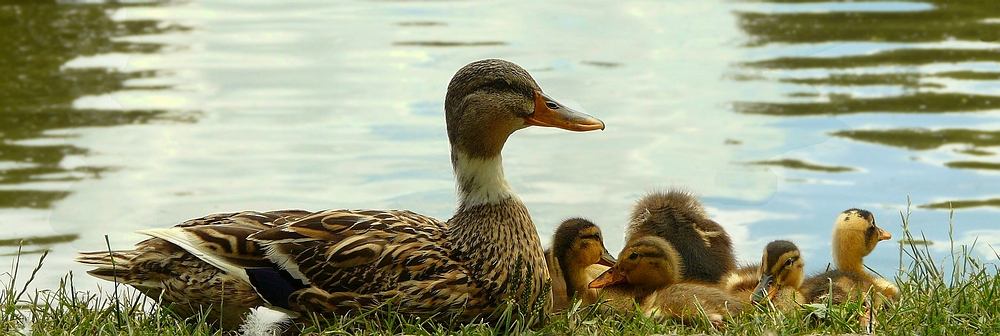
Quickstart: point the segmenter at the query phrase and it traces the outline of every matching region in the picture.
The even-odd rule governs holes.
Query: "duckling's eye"
[[[634,252],[629,255],[628,259],[635,259],[639,257],[640,256],[636,253]]]
[[[558,109],[561,107],[557,104],[553,102],[546,101],[546,107],[553,110]]]
[[[785,265],[787,266],[790,266],[795,262],[796,258],[790,258],[786,261]]]

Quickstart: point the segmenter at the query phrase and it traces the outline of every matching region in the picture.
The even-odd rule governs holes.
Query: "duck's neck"
[[[502,300],[508,297],[517,297],[525,288],[521,280],[522,287],[510,288],[513,274],[520,258],[521,275],[526,271],[532,274],[530,297],[534,298],[538,296],[543,285],[549,278],[538,233],[525,206],[514,193],[504,178],[499,155],[485,159],[471,157],[453,149],[452,159],[456,174],[459,196],[459,208],[449,222],[449,240],[453,242],[452,258],[466,263],[474,279],[483,280],[491,300]]]
[[[859,246],[864,242],[856,241],[851,241],[835,233],[833,252],[833,260],[837,269],[848,271],[858,274],[868,274],[864,271],[863,260],[864,255]]]
[[[503,173],[502,160],[500,155],[489,157],[481,157],[471,156],[453,147],[452,152],[452,161],[457,183],[459,198],[459,212],[483,204],[497,204],[506,199],[513,198],[520,203],[512,189],[507,182]]]

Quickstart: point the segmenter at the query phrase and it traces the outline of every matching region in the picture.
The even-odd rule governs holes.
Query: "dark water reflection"
[[[747,47],[779,51],[766,53],[765,57],[741,63],[741,68],[758,70],[734,76],[738,80],[771,80],[787,84],[783,94],[788,100],[734,102],[734,110],[741,113],[789,117],[863,115],[857,120],[876,115],[975,113],[1000,110],[1000,48],[996,43],[1000,29],[997,18],[1000,13],[1000,2],[989,0],[932,0],[904,3],[886,3],[901,9],[907,4],[929,4],[929,7],[913,10],[862,10],[880,2],[860,2],[852,4],[860,10],[822,12],[837,2],[783,1],[762,2],[776,4],[801,3],[802,12],[774,12],[736,11],[738,25],[748,36]],[[950,152],[970,159],[946,159],[939,165],[957,170],[997,170],[995,150],[983,149],[1000,145],[996,127],[978,122],[966,123],[963,127],[905,126],[874,117],[878,124],[859,129],[832,130],[827,134],[857,141],[917,151],[937,150],[948,145]],[[936,209],[982,207],[1000,207],[994,199],[972,199],[930,203],[922,207]],[[800,50],[814,50],[815,54],[801,53],[795,56],[796,45],[811,46]],[[924,165],[926,160],[911,160],[907,165]],[[803,166],[784,165],[792,169],[810,169]],[[769,72],[774,79],[760,74]]]
[[[74,108],[73,103],[80,97],[104,94],[131,89],[124,83],[129,80],[154,78],[160,75],[155,71],[122,72],[109,68],[65,68],[66,63],[78,57],[110,53],[159,53],[164,46],[159,44],[114,41],[121,36],[160,34],[189,30],[180,25],[164,25],[154,20],[114,21],[108,13],[128,6],[111,4],[58,4],[54,1],[2,1],[0,5],[0,46],[0,88],[0,163],[0,185],[23,185],[14,189],[0,190],[0,208],[47,208],[69,194],[67,190],[31,190],[31,182],[75,181],[85,178],[96,178],[113,167],[86,166],[66,167],[63,163],[67,157],[88,155],[88,149],[69,144],[22,144],[28,140],[59,139],[49,131],[85,127],[102,127],[143,123],[162,118],[167,111],[157,110],[115,110]],[[165,88],[144,87],[145,90]]]
[[[761,45],[769,43],[812,43],[849,41],[902,42],[911,43],[956,40],[994,42],[1000,35],[997,25],[986,20],[995,19],[1000,10],[1000,3],[992,0],[926,0],[913,2],[933,4],[933,9],[913,11],[869,11],[770,13],[739,13],[737,23],[749,36],[748,45]],[[811,0],[777,0],[760,2],[789,4],[793,3],[814,4],[813,10],[823,10],[823,5],[837,2],[818,3]]]

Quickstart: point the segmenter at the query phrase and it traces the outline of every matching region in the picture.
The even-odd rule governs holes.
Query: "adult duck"
[[[682,190],[671,190],[666,192],[654,192],[638,200],[632,212],[626,231],[626,242],[646,236],[656,236],[664,239],[672,245],[680,255],[683,271],[682,278],[686,280],[714,284],[720,283],[724,275],[735,268],[735,260],[731,239],[722,226],[708,218],[703,205],[694,195]]]
[[[575,298],[585,305],[594,304],[597,300],[597,290],[588,288],[588,284],[614,265],[615,260],[606,249],[603,242],[603,236],[599,227],[591,221],[581,218],[572,218],[562,222],[553,235],[553,241],[550,250],[546,251],[546,258],[550,275],[552,280],[553,308],[557,311],[565,309],[572,303]]]
[[[721,323],[723,319],[742,312],[744,305],[738,298],[716,287],[700,283],[685,282],[682,278],[682,267],[680,254],[672,245],[662,238],[654,236],[645,236],[629,242],[620,254],[615,266],[589,284],[590,288],[601,288],[600,296],[608,300],[608,306],[619,311],[632,311],[637,304],[642,312],[649,316],[674,319],[693,320],[701,318],[703,312],[713,324]]]
[[[300,210],[217,214],[188,221],[171,228],[139,231],[153,238],[138,243],[133,250],[82,253],[78,261],[98,267],[89,274],[131,285],[165,305],[190,308],[190,312],[209,311],[231,328],[249,308],[264,302],[289,312],[329,315],[354,314],[384,306],[406,315],[454,321],[495,320],[507,299],[519,298],[542,299],[543,287],[549,278],[539,237],[527,210],[506,181],[501,164],[501,149],[512,132],[531,126],[555,127],[573,131],[604,130],[602,121],[573,110],[545,95],[526,70],[506,60],[490,59],[472,62],[459,70],[450,81],[445,100],[445,116],[459,201],[455,215],[447,222],[403,210],[335,210],[308,212]],[[518,280],[516,274],[528,275]]]

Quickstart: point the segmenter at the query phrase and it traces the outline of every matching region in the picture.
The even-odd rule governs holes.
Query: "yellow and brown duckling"
[[[559,226],[553,236],[553,242],[551,248],[546,254],[550,275],[552,279],[553,309],[557,311],[566,309],[575,297],[585,305],[594,304],[597,300],[597,290],[588,288],[588,284],[599,276],[615,263],[615,259],[606,249],[603,243],[603,236],[599,227],[593,223],[583,218],[573,218],[565,221]]]
[[[249,309],[264,302],[288,312],[343,316],[388,306],[404,315],[461,322],[498,319],[508,298],[540,299],[549,276],[537,230],[527,210],[503,176],[501,151],[510,134],[530,126],[555,127],[573,131],[604,130],[602,121],[568,108],[544,94],[526,70],[513,63],[495,58],[470,63],[458,70],[449,83],[444,105],[453,168],[460,202],[454,216],[446,222],[404,210],[335,210],[308,212],[299,210],[216,214],[188,221],[171,228],[140,231],[152,238],[137,243],[133,250],[82,253],[77,261],[97,267],[89,274],[133,286],[167,306],[191,307],[192,312],[220,310],[223,327],[232,328]],[[512,271],[519,266],[527,269],[528,281],[515,280]]]
[[[799,290],[804,278],[804,263],[799,250],[795,244],[786,240],[771,241],[765,248],[762,257],[761,264],[742,268],[729,274],[723,284],[725,290],[736,295],[741,299],[754,304],[771,304],[781,311],[788,312],[799,307],[799,303],[804,303],[805,299]]]
[[[807,278],[804,282],[801,290],[808,302],[817,303],[824,303],[829,300],[836,304],[856,299],[871,289],[878,294],[871,297],[877,306],[881,304],[882,297],[895,301],[899,295],[899,289],[888,280],[870,274],[864,270],[863,258],[872,252],[878,242],[891,239],[891,235],[876,225],[873,213],[859,209],[848,209],[838,216],[833,230],[832,251],[835,269]]]
[[[611,308],[621,311],[631,311],[637,303],[643,312],[649,316],[692,320],[702,318],[702,309],[713,324],[717,324],[727,317],[740,313],[744,307],[738,298],[716,287],[699,283],[686,282],[682,278],[681,255],[672,245],[662,238],[654,236],[647,236],[630,241],[622,251],[615,266],[589,284],[591,288],[601,288],[601,298],[609,299],[608,304]]]
[[[654,192],[640,199],[634,208],[626,232],[626,242],[646,236],[655,236],[665,239],[679,252],[684,271],[681,277],[687,281],[694,281],[712,284],[719,284],[725,274],[735,269],[735,259],[731,239],[722,226],[708,218],[703,205],[693,194],[680,190],[671,190],[666,192]]]

